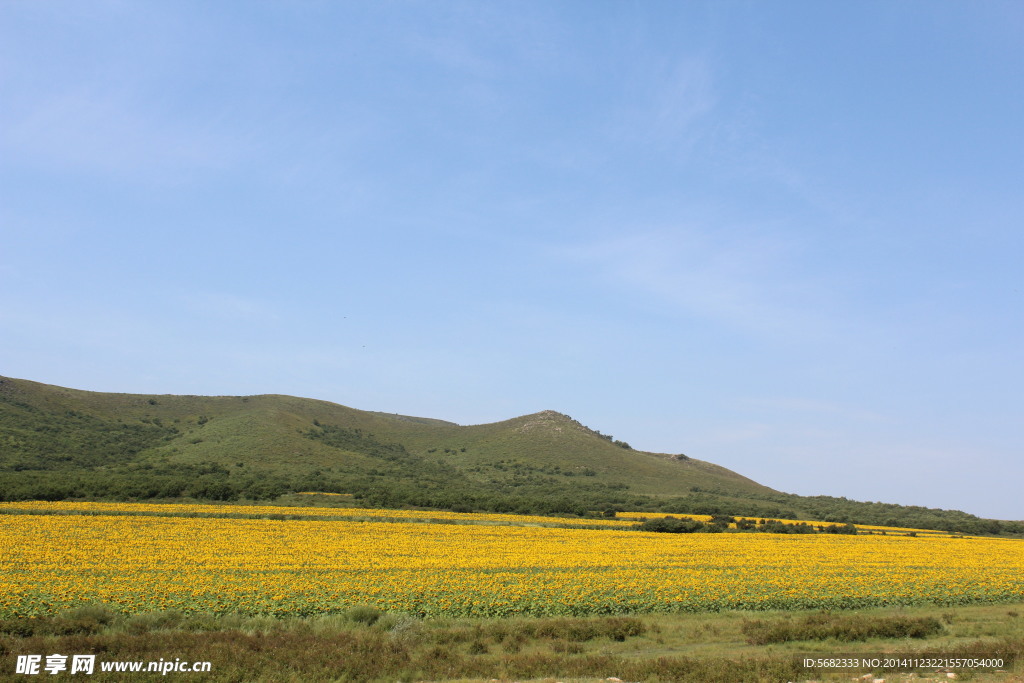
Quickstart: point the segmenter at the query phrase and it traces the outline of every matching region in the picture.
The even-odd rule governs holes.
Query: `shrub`
[[[747,636],[747,643],[755,645],[805,640],[825,640],[834,639],[845,642],[867,640],[871,638],[924,638],[943,631],[941,623],[933,617],[910,618],[900,616],[874,619],[860,616],[839,617],[826,612],[810,615],[798,621],[787,619],[775,622],[768,622],[760,620],[744,621],[741,627],[742,633]]]
[[[346,613],[347,618],[355,623],[364,624],[368,626],[375,624],[383,614],[381,611],[373,607],[364,605],[357,605],[349,609]]]
[[[708,527],[700,521],[689,519],[680,519],[669,516],[662,518],[649,519],[633,528],[639,529],[637,530],[667,533],[691,533],[704,530]]]

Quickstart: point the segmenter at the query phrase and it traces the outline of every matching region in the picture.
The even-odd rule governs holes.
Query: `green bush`
[[[377,622],[384,613],[374,607],[363,605],[356,605],[347,610],[346,615],[351,622],[362,624],[369,626]]]
[[[706,525],[699,521],[685,518],[681,519],[670,516],[647,520],[633,528],[642,531],[648,531],[666,533],[691,533],[708,529]]]
[[[913,618],[900,616],[874,619],[861,616],[838,616],[823,612],[795,621],[789,619],[773,622],[758,620],[743,622],[741,629],[749,644],[756,645],[808,640],[828,640],[833,639],[844,642],[867,640],[873,638],[924,638],[942,632],[943,628],[940,622],[932,617]]]

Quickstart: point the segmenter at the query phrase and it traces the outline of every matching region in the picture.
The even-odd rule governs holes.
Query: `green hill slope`
[[[770,489],[717,465],[679,456],[640,452],[614,442],[561,413],[546,411],[492,424],[463,426],[441,420],[362,411],[322,401],[278,395],[235,397],[112,394],[57,387],[4,377],[0,381],[0,463],[5,497],[23,496],[44,481],[46,494],[118,495],[114,485],[99,485],[101,475],[112,482],[151,480],[162,493],[211,495],[206,484],[216,478],[226,496],[314,489],[353,493],[386,502],[449,503],[455,493],[463,500],[485,497],[511,498],[536,509],[538,500],[567,499],[578,504],[636,504],[636,496],[680,496],[698,487],[736,495],[773,493]]]
[[[1,500],[84,498],[138,499],[187,497],[216,500],[269,499],[300,491],[344,492],[363,504],[386,506],[410,505],[454,509],[579,514],[610,509],[735,514],[848,521],[993,532],[1000,530],[966,513],[863,503],[823,497],[804,498],[775,491],[720,466],[684,456],[641,452],[594,431],[568,416],[550,410],[490,424],[463,426],[441,420],[365,411],[317,400],[277,395],[237,396],[142,395],[90,392],[0,377],[0,496]]]

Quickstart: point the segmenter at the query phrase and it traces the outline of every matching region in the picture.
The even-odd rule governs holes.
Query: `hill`
[[[142,499],[186,497],[209,500],[265,500],[300,491],[347,493],[359,504],[508,512],[585,514],[591,511],[636,509],[807,518],[995,533],[1006,529],[961,512],[856,502],[833,498],[806,498],[778,492],[720,466],[682,455],[640,452],[551,409],[490,424],[463,426],[437,419],[364,411],[320,400],[278,395],[234,396],[145,395],[89,392],[0,376],[0,500],[85,498]]]
[[[80,475],[100,473],[116,478],[144,474],[155,482],[178,476],[226,474],[226,481],[236,494],[259,497],[272,481],[283,490],[319,490],[384,495],[386,488],[413,486],[430,491],[461,486],[494,496],[516,491],[542,497],[587,491],[607,497],[615,491],[657,496],[682,495],[693,488],[714,489],[732,494],[773,493],[770,489],[717,465],[685,457],[641,452],[615,442],[559,412],[545,411],[491,424],[464,426],[440,420],[359,410],[323,401],[276,395],[238,396],[131,395],[83,391],[2,377],[0,384],[0,468],[9,498],[14,481],[28,481],[10,474],[52,472]],[[180,492],[207,498],[192,480]]]

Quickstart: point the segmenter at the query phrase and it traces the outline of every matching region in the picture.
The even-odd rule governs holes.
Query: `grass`
[[[758,615],[758,629],[780,628],[789,634],[783,643],[761,645],[749,643],[750,615],[743,612],[579,618],[423,620],[360,606],[338,615],[292,619],[164,612],[126,616],[96,604],[51,617],[0,621],[0,661],[11,663],[17,654],[98,653],[100,660],[158,660],[211,661],[213,670],[202,681],[525,681],[591,681],[618,678],[624,681],[734,683],[765,681],[850,680],[860,675],[884,673],[864,670],[831,673],[803,668],[802,657],[924,652],[949,656],[1018,656],[1018,663],[1006,673],[957,671],[958,680],[993,681],[1024,681],[1024,605],[874,610],[838,614],[776,612]],[[946,672],[920,671],[912,680],[947,680]],[[893,624],[927,624],[925,631],[911,641],[907,629]],[[96,674],[90,680],[124,680],[124,674]],[[887,672],[885,680],[910,680],[910,673]],[[0,680],[18,680],[5,663]],[[814,626],[814,633],[794,629],[793,624]],[[880,624],[879,630],[865,632],[865,624]],[[821,640],[822,628],[831,634]]]

